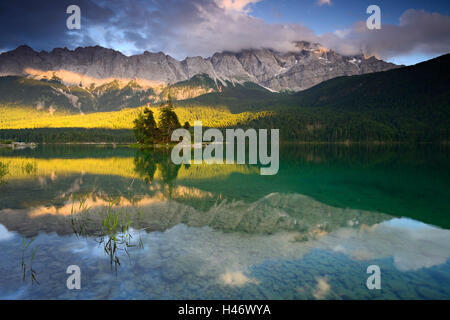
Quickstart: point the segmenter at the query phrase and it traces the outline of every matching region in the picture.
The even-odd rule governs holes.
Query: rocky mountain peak
[[[253,82],[275,91],[286,90],[298,91],[306,89],[321,82],[338,76],[353,75],[388,70],[398,66],[371,57],[367,58],[362,55],[354,56],[345,56],[322,47],[318,44],[305,41],[298,41],[295,46],[299,49],[294,52],[280,52],[270,49],[250,49],[237,52],[222,52],[213,54],[210,58],[196,57],[188,57],[181,62],[162,52],[154,53],[146,51],[141,55],[125,56],[121,52],[99,46],[79,47],[74,50],[63,48],[56,48],[49,52],[37,52],[25,45],[0,55],[0,75],[26,75],[37,79],[50,72],[54,73],[68,84],[79,84],[102,83],[107,79],[133,79],[137,81],[164,84],[172,84],[189,79],[198,74],[205,74],[215,81],[227,86],[227,81],[233,83]]]

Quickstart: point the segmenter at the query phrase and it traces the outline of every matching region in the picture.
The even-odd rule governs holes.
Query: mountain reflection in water
[[[61,147],[40,147],[33,151],[1,151],[0,162],[8,164],[7,184],[0,187],[0,250],[6,258],[0,264],[5,273],[0,274],[1,298],[216,298],[356,299],[450,298],[450,242],[448,197],[450,180],[447,150],[371,148],[336,146],[297,147],[289,146],[281,149],[279,174],[272,177],[260,176],[258,166],[236,165],[173,165],[168,152],[136,151],[132,149],[85,146]],[[40,285],[21,281],[20,260],[22,235],[28,240],[35,236],[32,246],[39,249],[33,262]],[[75,292],[65,288],[66,268],[72,264],[80,265],[83,276],[83,290]],[[382,270],[382,291],[370,291],[365,286],[367,265],[378,264]],[[112,262],[116,270],[111,272]]]

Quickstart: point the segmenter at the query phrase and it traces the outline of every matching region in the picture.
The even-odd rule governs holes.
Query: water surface
[[[8,173],[1,179],[7,183],[0,186],[0,299],[317,299],[450,299],[450,166],[448,149],[437,146],[341,146],[335,145],[281,147],[279,173],[274,176],[260,176],[258,166],[242,165],[173,165],[167,153],[108,146],[56,146],[40,146],[33,150],[0,150],[0,162],[8,165]],[[66,268],[70,265],[79,265],[82,273],[81,290],[68,290]],[[381,267],[381,290],[367,290],[367,268],[370,264]]]

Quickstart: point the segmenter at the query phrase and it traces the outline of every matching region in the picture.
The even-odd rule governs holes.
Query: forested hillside
[[[341,77],[326,81],[310,89],[297,93],[291,97],[295,102],[304,106],[317,107],[331,107],[348,110],[357,110],[363,112],[368,109],[381,109],[422,111],[425,115],[425,111],[438,112],[448,112],[450,104],[450,54],[449,54],[415,65],[383,72],[347,77]]]

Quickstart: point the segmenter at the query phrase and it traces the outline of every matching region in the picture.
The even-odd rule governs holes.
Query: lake
[[[0,149],[0,160],[7,168],[0,191],[0,299],[450,299],[450,148],[442,146],[374,145],[283,145],[280,149],[280,169],[276,176],[261,176],[257,165],[173,165],[168,152],[99,145],[41,145],[34,149],[16,150]],[[69,276],[66,271],[70,265],[80,266],[81,274],[81,290],[69,290],[65,284]],[[371,275],[366,269],[373,265],[380,267],[381,289],[369,290],[365,283]]]

